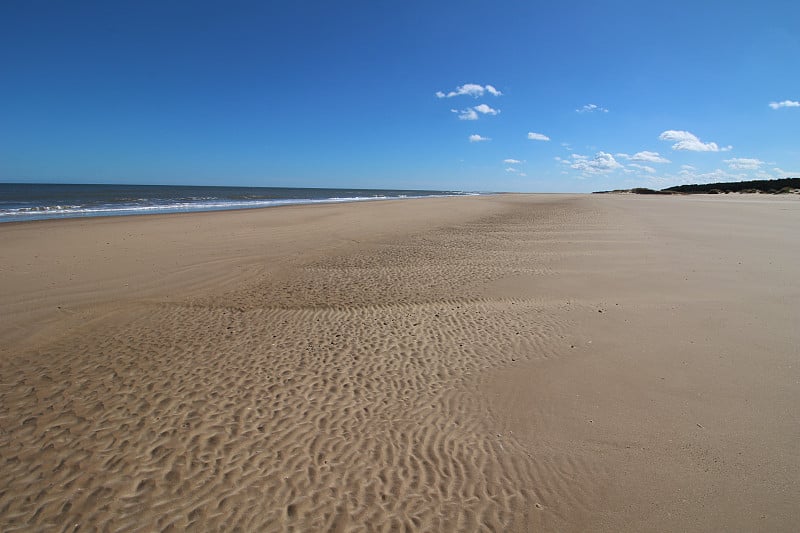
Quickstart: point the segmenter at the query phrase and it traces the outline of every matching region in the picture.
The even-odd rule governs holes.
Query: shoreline
[[[503,194],[487,196],[296,206],[286,210],[256,209],[0,225],[2,330],[0,402],[0,456],[7,467],[0,498],[3,528],[41,528],[65,523],[143,529],[239,526],[245,529],[344,529],[366,525],[431,530],[579,531],[753,529],[786,530],[800,522],[792,503],[800,496],[800,467],[792,458],[798,435],[796,368],[799,239],[800,202],[785,202],[690,198]]]
[[[82,196],[71,197],[67,192],[51,193],[49,200],[40,197],[44,192],[34,189],[28,192],[39,198],[40,205],[29,205],[18,190],[7,205],[17,205],[17,208],[7,208],[0,212],[0,224],[46,220],[82,219],[107,217],[233,211],[304,205],[323,205],[377,201],[434,198],[451,198],[494,195],[503,193],[388,189],[348,189],[257,187],[133,185],[28,184],[0,183],[0,185],[42,187],[87,189]],[[154,190],[174,191],[183,190],[184,196],[154,194]],[[130,205],[130,195],[138,196],[139,205]],[[347,196],[313,196],[321,193],[342,194]],[[101,200],[97,188],[106,190],[106,196]],[[264,196],[264,190],[275,190],[270,196]],[[207,194],[210,189],[216,196],[197,196]],[[298,196],[285,196],[288,191]],[[108,191],[116,191],[116,195],[109,195]],[[251,196],[242,196],[249,191]]]

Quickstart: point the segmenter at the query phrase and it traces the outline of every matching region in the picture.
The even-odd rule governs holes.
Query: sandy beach
[[[324,531],[797,531],[800,521],[800,198],[795,196],[497,195],[277,208],[241,211],[0,224],[0,531],[161,531],[165,530]]]

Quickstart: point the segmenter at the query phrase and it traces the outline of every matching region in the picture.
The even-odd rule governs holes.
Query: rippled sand
[[[787,529],[798,524],[798,413],[798,286],[800,202],[720,199],[553,196],[500,196],[271,209],[255,211],[0,225],[3,338],[0,395],[0,522],[3,530],[154,530],[181,529],[264,531],[632,530]]]

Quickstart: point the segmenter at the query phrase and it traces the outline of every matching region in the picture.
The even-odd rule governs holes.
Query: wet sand
[[[800,524],[800,283],[800,202],[794,197],[739,196],[681,197],[505,195],[490,197],[413,200],[211,213],[0,224],[0,464],[0,524],[4,531],[53,529],[156,530],[495,530],[620,531],[796,530]]]

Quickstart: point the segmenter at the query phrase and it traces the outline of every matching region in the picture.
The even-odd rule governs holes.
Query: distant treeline
[[[800,190],[800,178],[784,178],[782,179],[716,183],[683,185],[666,188],[660,191],[646,188],[641,188],[607,191],[599,191],[595,194],[614,193],[655,194],[667,195],[672,194],[695,194],[700,193],[715,194],[735,192],[744,193],[765,193],[772,194],[789,193]]]
[[[784,192],[789,192],[794,189],[800,189],[800,178],[782,178],[784,179],[764,180],[758,180],[738,182],[731,182],[704,184],[681,185],[663,189],[665,191],[681,193],[708,193],[747,192],[777,193]]]

